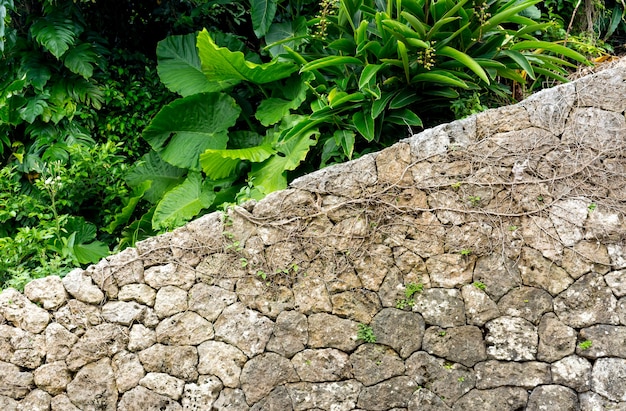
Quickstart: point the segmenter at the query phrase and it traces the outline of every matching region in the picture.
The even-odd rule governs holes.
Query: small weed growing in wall
[[[465,248],[460,250],[460,254],[465,257],[470,256],[472,254],[472,250],[469,248]]]
[[[483,283],[479,281],[474,281],[472,285],[477,288],[484,291],[486,289],[486,285]]]
[[[587,350],[591,348],[592,346],[592,341],[591,340],[587,340],[580,342],[579,345],[578,345],[581,350]]]
[[[597,208],[597,204],[593,202],[589,204],[588,207],[587,206],[589,212],[592,212]]]
[[[469,196],[468,199],[470,203],[473,207],[477,207],[480,206],[482,200],[480,196]]]
[[[404,293],[406,298],[401,299],[396,302],[396,308],[403,309],[407,307],[411,307],[415,304],[414,295],[415,294],[423,291],[423,284],[419,283],[420,284],[412,283],[407,283]]]
[[[376,337],[371,327],[365,324],[359,324],[358,328],[357,337],[358,340],[361,340],[367,343],[375,343],[376,341]]]

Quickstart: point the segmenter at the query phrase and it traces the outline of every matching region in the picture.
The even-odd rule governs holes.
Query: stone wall
[[[575,410],[626,409],[626,226],[624,220],[626,197],[626,61],[612,69],[537,94],[523,102],[424,131],[383,151],[299,178],[290,188],[222,214],[209,214],[175,231],[142,242],[87,269],[76,269],[64,278],[50,277],[30,282],[22,293],[9,289],[0,293],[0,409],[5,410],[343,410]]]

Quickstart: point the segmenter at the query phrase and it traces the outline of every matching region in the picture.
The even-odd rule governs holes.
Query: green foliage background
[[[0,0],[0,249],[0,287],[22,287],[28,280],[51,274],[63,275],[75,267],[92,263],[143,238],[176,227],[201,214],[285,188],[293,177],[383,148],[419,129],[512,102],[542,86],[564,81],[568,71],[592,57],[612,51],[611,39],[620,39],[624,32],[623,7],[621,2],[597,2],[594,24],[575,19],[575,1],[367,0],[253,0],[247,1],[209,0],[114,3],[96,0]]]

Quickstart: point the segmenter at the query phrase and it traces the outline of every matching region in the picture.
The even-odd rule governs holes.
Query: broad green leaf
[[[39,19],[32,25],[30,30],[37,42],[48,50],[58,59],[73,45],[76,39],[77,30],[73,22],[69,19],[59,15],[50,15]]]
[[[131,217],[137,205],[146,192],[148,191],[152,184],[152,180],[148,180],[141,183],[133,189],[131,195],[127,200],[126,204],[119,213],[117,213],[107,227],[103,229],[107,233],[111,234],[119,227],[127,224]]]
[[[512,50],[504,50],[500,53],[509,57],[527,73],[530,78],[535,79],[534,71],[531,65],[524,55],[518,51]]]
[[[298,69],[295,64],[288,62],[283,62],[276,60],[263,64],[258,64],[245,60],[243,52],[232,52],[225,48],[219,47],[214,43],[206,29],[198,34],[197,44],[202,70],[206,77],[221,90],[225,89],[242,81],[247,81],[257,84],[263,84],[282,79],[288,77]]]
[[[144,194],[144,198],[151,203],[156,203],[169,190],[183,181],[186,170],[173,166],[162,160],[158,154],[154,151],[149,151],[127,175],[125,181],[136,190],[141,191],[140,187],[147,182],[151,184]]]
[[[212,203],[215,197],[213,190],[203,187],[201,174],[198,172],[191,172],[183,183],[167,192],[156,208],[152,220],[153,229],[164,229],[177,227],[188,221],[197,215],[201,210],[209,207]]]
[[[419,94],[414,90],[409,89],[405,89],[398,92],[391,101],[388,108],[393,110],[402,108],[406,106],[414,103],[419,100]]]
[[[410,82],[409,59],[407,51],[405,44],[401,41],[397,39],[397,48],[398,56],[401,60],[402,62],[402,66],[405,74],[405,78],[408,84]]]
[[[468,55],[460,51],[448,46],[444,46],[436,50],[436,54],[446,56],[452,58],[465,66],[475,73],[478,77],[484,81],[485,83],[490,84],[489,78],[488,78],[486,73],[480,65],[472,58]]]
[[[286,188],[287,182],[285,171],[294,170],[306,157],[311,147],[316,144],[317,130],[308,130],[300,133],[293,137],[280,143],[276,148],[279,153],[274,155],[263,163],[256,163],[252,165],[252,169],[249,174],[249,178],[262,193],[268,194],[274,191]]]
[[[538,49],[542,49],[559,54],[563,55],[574,60],[578,61],[582,63],[589,64],[588,60],[584,56],[577,52],[571,49],[561,45],[550,42],[542,41],[523,41],[510,47],[511,50],[521,50]]]
[[[89,79],[93,74],[94,65],[97,60],[97,54],[91,44],[87,43],[82,43],[70,49],[63,57],[65,66],[74,73],[81,75],[84,79]]]
[[[374,101],[372,105],[372,117],[375,119],[386,109],[389,102],[396,94],[395,92],[384,92],[382,97],[379,99]]]
[[[401,16],[405,18],[413,28],[419,35],[420,38],[426,38],[426,30],[429,30],[428,26],[417,18],[416,16],[405,11],[401,11]]]
[[[143,132],[144,139],[160,154],[163,159],[171,164],[182,168],[199,169],[198,156],[208,148],[220,149],[225,148],[228,139],[227,130],[235,124],[241,110],[232,97],[221,93],[202,93],[179,99],[162,108],[149,125]]]
[[[386,121],[397,124],[401,125],[412,126],[423,126],[422,120],[412,111],[408,109],[404,109],[400,110],[395,110],[390,113],[385,119]]]
[[[355,133],[349,130],[338,130],[333,134],[333,138],[337,146],[342,148],[345,155],[350,161],[352,158],[355,142]]]
[[[306,20],[302,15],[293,21],[272,24],[265,36],[265,40],[268,45],[266,47],[272,56],[278,56],[286,53],[285,45],[292,49],[299,45],[306,37],[307,29]]]
[[[446,24],[461,19],[459,18],[461,17],[458,16],[454,17],[448,17],[442,18],[438,20],[437,21],[429,31],[427,34],[427,39],[431,40],[430,39],[438,34],[440,29]]]
[[[277,5],[276,7],[277,0],[251,0],[251,8],[250,13],[254,32],[257,38],[262,38],[267,32],[272,23],[273,20],[276,13]]]
[[[382,25],[384,26],[384,29],[395,36],[402,38],[400,39],[409,38],[422,39],[419,33],[415,31],[403,24],[398,21],[394,20],[387,19],[382,21]]]
[[[363,112],[358,112],[353,115],[352,120],[354,125],[359,133],[370,143],[375,137],[374,120],[370,115]]]
[[[193,34],[170,36],[158,43],[156,52],[158,62],[157,71],[160,78],[164,85],[170,90],[185,96],[200,93],[220,90],[215,84],[209,81],[202,71],[200,60],[196,46],[196,42],[197,34]]]
[[[209,149],[200,155],[200,163],[206,175],[213,180],[219,180],[230,176],[235,170],[238,164],[244,160],[252,162],[263,162],[277,152],[269,145],[263,145],[254,147],[239,149],[229,149],[219,150]]]
[[[329,56],[317,59],[310,62],[301,67],[300,72],[305,72],[314,70],[318,70],[322,68],[331,67],[338,67],[344,70],[346,65],[363,65],[363,61],[359,59],[354,57],[344,56]]]
[[[368,85],[369,85],[371,79],[376,77],[377,72],[383,67],[383,65],[370,64],[366,65],[361,73],[359,80],[359,89],[361,89]]]
[[[290,109],[294,108],[294,101],[285,100],[280,98],[268,98],[261,102],[254,116],[260,121],[262,125],[267,126],[277,123],[285,116],[289,113]]]
[[[411,79],[411,83],[424,82],[432,82],[455,87],[460,87],[465,89],[469,89],[469,85],[457,77],[450,73],[442,70],[433,71],[416,75]]]
[[[42,90],[52,75],[50,69],[49,64],[44,59],[42,54],[38,53],[27,53],[22,58],[21,70],[26,74],[26,79],[37,89]],[[6,91],[12,91],[11,89]]]
[[[110,254],[110,250],[106,244],[100,241],[94,241],[90,243],[81,243],[73,245],[73,253],[79,263],[83,264],[96,263],[102,259]]]
[[[334,87],[328,95],[329,104],[331,108],[336,108],[348,102],[356,102],[363,101],[365,97],[362,93],[358,92],[353,93],[349,93],[338,91]]]

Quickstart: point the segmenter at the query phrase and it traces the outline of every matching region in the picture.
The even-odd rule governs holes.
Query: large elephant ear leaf
[[[179,226],[196,216],[202,209],[207,208],[211,205],[216,195],[211,186],[203,185],[201,176],[199,172],[191,172],[183,183],[166,193],[155,209],[152,221],[153,229],[166,229]]]
[[[215,87],[221,90],[228,88],[242,81],[248,81],[257,84],[263,84],[289,77],[293,73],[299,69],[294,63],[275,60],[264,64],[258,64],[245,60],[243,52],[233,52],[226,48],[218,47],[205,29],[198,36],[197,43],[202,71],[210,82],[214,83]]]
[[[157,71],[162,82],[169,89],[184,96],[206,92],[219,91],[219,87],[209,81],[202,71],[200,60],[196,46],[196,33],[185,35],[170,36],[158,43],[156,52],[158,62]]]
[[[188,169],[199,170],[199,155],[208,149],[224,149],[228,140],[227,130],[234,125],[240,113],[240,108],[232,97],[221,93],[204,93],[193,95],[177,100],[162,108],[149,125],[143,132],[143,137],[160,155],[162,159],[175,166]]]

